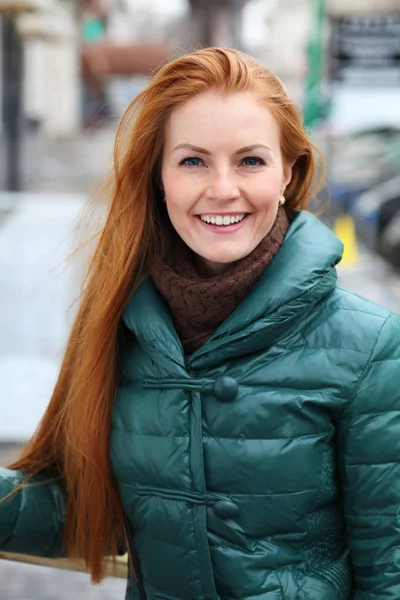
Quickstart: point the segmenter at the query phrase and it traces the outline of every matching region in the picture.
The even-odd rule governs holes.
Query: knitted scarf
[[[280,207],[275,221],[269,233],[250,254],[230,265],[224,273],[210,278],[201,277],[196,269],[192,252],[177,235],[172,237],[166,255],[150,273],[154,284],[168,305],[173,317],[175,325],[186,355],[190,354],[202,346],[205,342],[222,323],[238,306],[271,262],[282,245],[289,226],[288,216],[284,208]]]

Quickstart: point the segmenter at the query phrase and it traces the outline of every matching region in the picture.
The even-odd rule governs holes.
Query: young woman
[[[112,203],[91,266],[54,394],[39,429],[17,462],[0,473],[0,549],[46,556],[83,556],[95,583],[103,577],[102,556],[127,548],[131,566],[126,598],[146,600],[397,600],[400,596],[400,325],[398,317],[337,285],[335,266],[342,257],[342,243],[307,210],[316,170],[314,148],[303,129],[299,113],[274,75],[249,57],[233,50],[209,48],[184,56],[163,67],[127,111],[117,133]]]

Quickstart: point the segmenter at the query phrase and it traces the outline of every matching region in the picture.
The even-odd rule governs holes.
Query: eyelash
[[[189,168],[195,168],[199,166],[201,165],[189,165],[186,164],[185,165],[186,161],[193,160],[203,160],[196,156],[188,156],[179,161],[179,166],[185,166]],[[256,160],[257,160],[259,164],[257,165],[244,165],[254,169],[256,166],[265,165],[266,165],[266,161],[261,158],[256,156],[248,156],[244,158],[243,157],[242,162],[249,159]]]

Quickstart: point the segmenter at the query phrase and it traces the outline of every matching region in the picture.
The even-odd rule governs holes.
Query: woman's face
[[[290,180],[291,169],[282,165],[279,127],[271,112],[260,104],[252,93],[236,93],[229,95],[222,95],[216,91],[209,91],[195,96],[173,111],[166,126],[161,175],[168,215],[177,233],[195,254],[200,273],[204,276],[212,276],[223,272],[229,264],[246,256],[253,251],[270,230],[275,220],[280,198]]]

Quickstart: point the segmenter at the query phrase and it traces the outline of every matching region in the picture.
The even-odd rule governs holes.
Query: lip
[[[199,222],[205,227],[205,229],[213,233],[222,234],[226,234],[233,233],[241,229],[248,220],[252,213],[247,213],[243,220],[237,223],[230,225],[221,226],[204,222],[199,216],[196,217]],[[214,215],[235,216],[244,213],[203,213],[201,214]]]

